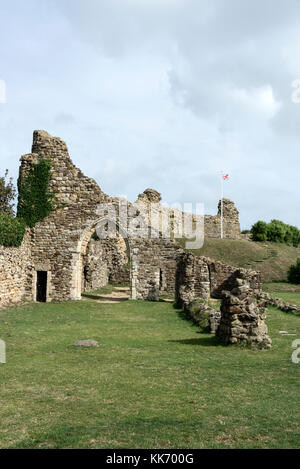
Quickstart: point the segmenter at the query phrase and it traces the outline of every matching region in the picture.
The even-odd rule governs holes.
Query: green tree
[[[277,243],[284,243],[285,241],[286,229],[286,225],[282,222],[278,220],[273,220],[268,224],[267,229],[267,237],[268,241],[274,242]]]
[[[0,213],[5,213],[11,215],[13,215],[14,212],[13,207],[14,209],[14,204],[13,202],[16,196],[16,190],[13,184],[12,178],[8,178],[8,170],[6,170],[4,176],[0,177]]]
[[[262,221],[259,221],[253,225],[251,229],[252,237],[253,240],[256,241],[260,242],[267,241],[267,231],[268,227],[267,223]]]
[[[9,214],[2,212],[0,215],[0,244],[7,247],[16,246],[20,246],[22,242],[25,233],[26,227],[24,220],[16,218]]]
[[[300,231],[297,227],[293,226],[289,226],[289,230],[292,236],[292,245],[296,247],[298,247],[300,243]]]

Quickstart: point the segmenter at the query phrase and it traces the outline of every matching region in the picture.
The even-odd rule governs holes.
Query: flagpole
[[[224,192],[224,188],[223,173],[221,173],[221,239],[223,239],[223,200]]]

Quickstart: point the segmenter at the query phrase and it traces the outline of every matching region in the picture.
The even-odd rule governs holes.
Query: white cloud
[[[259,116],[269,119],[273,118],[280,109],[281,103],[275,100],[273,90],[271,85],[265,85],[257,88],[247,89],[232,89],[228,91],[228,98],[232,100],[239,105],[245,108],[246,111],[252,112]]]
[[[0,41],[7,46],[1,50],[1,78],[6,81],[8,101],[0,107],[0,149],[1,167],[8,167],[16,176],[19,155],[30,150],[32,131],[36,128],[43,128],[67,141],[74,162],[89,175],[95,177],[103,189],[110,194],[126,194],[132,200],[149,185],[160,190],[167,202],[204,201],[207,212],[215,213],[219,194],[218,172],[223,169],[231,174],[231,181],[226,187],[227,195],[235,200],[240,210],[243,228],[260,218],[280,218],[300,226],[298,204],[300,189],[298,184],[300,108],[291,102],[291,82],[300,77],[299,46],[300,6],[298,0],[263,0],[177,0],[26,0],[11,0],[2,10],[0,20]]]

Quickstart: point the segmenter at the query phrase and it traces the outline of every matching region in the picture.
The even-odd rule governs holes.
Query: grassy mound
[[[290,265],[295,263],[296,259],[300,256],[300,248],[291,247],[287,245],[267,242],[263,243],[252,242],[244,240],[216,239],[206,238],[204,245],[200,250],[191,251],[197,255],[206,256],[234,266],[252,269],[261,272],[264,281],[267,282],[287,280],[287,272]]]

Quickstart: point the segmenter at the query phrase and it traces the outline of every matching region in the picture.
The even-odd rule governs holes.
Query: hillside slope
[[[197,255],[206,256],[234,266],[252,269],[261,272],[264,281],[267,282],[286,280],[287,272],[290,265],[293,264],[300,255],[300,248],[296,248],[281,244],[272,243],[268,242],[264,243],[258,243],[244,240],[216,239],[206,238],[203,248],[191,252]]]

